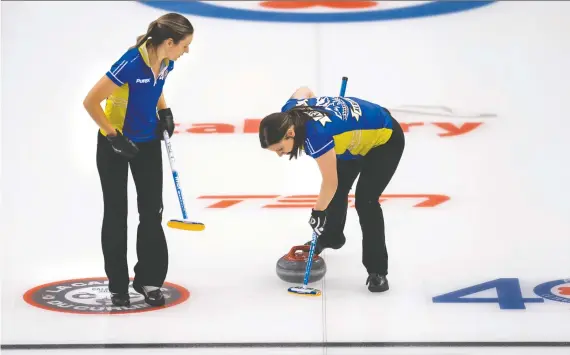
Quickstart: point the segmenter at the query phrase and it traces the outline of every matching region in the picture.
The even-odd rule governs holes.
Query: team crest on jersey
[[[321,112],[314,110],[310,110],[305,113],[310,116],[312,119],[321,123],[323,127],[327,124],[326,123],[332,122],[329,117],[325,114]]]
[[[348,110],[347,106],[343,101],[338,98],[318,97],[316,100],[316,106],[320,107],[335,114],[338,117],[343,120],[346,120],[348,117]]]
[[[357,122],[359,119],[362,115],[362,110],[358,103],[348,98],[345,98],[343,99],[350,103],[351,108],[350,109],[352,117],[353,117]]]
[[[304,112],[314,120],[320,122],[323,126],[324,127],[327,123],[332,122],[329,117],[325,114],[319,111],[315,110],[308,110]],[[296,102],[295,108],[296,107],[304,107],[308,106],[308,99],[301,99]],[[319,106],[318,101],[316,106]]]
[[[357,121],[362,115],[362,109],[358,103],[348,98],[330,97],[323,96],[325,97],[317,97],[314,106],[329,112],[345,122],[349,117],[349,110],[352,117]],[[307,114],[316,121],[319,121],[324,127],[327,122],[332,122],[327,115],[315,110],[316,111],[308,111]],[[297,100],[295,107],[308,106],[308,99]],[[346,105],[348,101],[350,105]]]
[[[302,106],[308,106],[308,99],[301,99],[303,100],[298,100],[295,106],[297,107]]]

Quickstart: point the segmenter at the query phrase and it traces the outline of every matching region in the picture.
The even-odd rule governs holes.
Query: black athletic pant
[[[348,196],[355,180],[360,174],[355,193],[355,205],[362,231],[362,262],[368,272],[388,275],[388,255],[385,240],[384,220],[379,198],[390,181],[399,163],[404,150],[405,142],[404,134],[398,122],[392,118],[393,126],[392,136],[386,144],[373,148],[364,158],[353,160],[337,160],[338,188],[331,202],[327,208],[327,221],[323,234],[319,237],[318,242],[322,247],[331,247],[337,249],[343,246],[346,240],[344,230],[348,205]]]
[[[136,188],[139,219],[136,246],[138,261],[134,269],[135,273],[134,282],[142,286],[152,286],[161,287],[166,277],[168,266],[168,251],[164,232],[161,224],[162,220],[163,203],[162,199],[163,179],[161,141],[157,140],[137,144],[139,152],[130,162],[125,158],[114,152],[111,146],[104,136],[99,131],[96,158],[103,193],[104,205],[104,214],[101,233],[101,238],[106,274],[109,280],[109,291],[115,293],[128,293],[129,277],[127,261],[127,216],[128,212],[127,191],[128,171],[129,165]]]

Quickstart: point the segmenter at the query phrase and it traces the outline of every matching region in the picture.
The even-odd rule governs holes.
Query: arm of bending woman
[[[312,90],[307,87],[300,87],[292,94],[291,98],[294,99],[304,99],[316,97]]]
[[[338,187],[337,164],[335,149],[331,149],[316,159],[318,165],[322,176],[322,180],[320,192],[316,203],[313,210],[321,211],[325,210],[334,196]]]

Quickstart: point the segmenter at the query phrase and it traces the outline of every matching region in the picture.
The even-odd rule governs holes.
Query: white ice
[[[469,12],[412,20],[340,24],[283,24],[235,21],[189,16],[197,31],[189,54],[181,58],[167,80],[165,95],[181,128],[172,140],[189,217],[206,223],[206,231],[195,233],[166,229],[170,254],[168,281],[189,289],[191,298],[179,305],[156,311],[125,315],[83,315],[60,313],[31,306],[22,299],[25,292],[38,285],[63,280],[105,276],[100,243],[102,197],[95,163],[96,127],[81,105],[88,90],[162,11],[134,2],[2,2],[2,304],[1,345],[33,344],[388,342],[570,342],[569,299],[525,304],[526,309],[504,310],[495,303],[433,303],[436,296],[499,278],[518,278],[523,298],[537,298],[533,287],[544,282],[570,278],[570,225],[568,84],[570,80],[569,2],[502,2]],[[371,294],[364,285],[366,273],[361,263],[361,231],[354,207],[349,210],[346,227],[347,243],[341,250],[324,252],[328,275],[313,286],[324,290],[321,298],[294,297],[285,292],[290,285],[276,278],[275,262],[294,245],[310,240],[309,208],[261,208],[277,199],[251,199],[223,209],[207,208],[221,199],[203,199],[209,195],[317,195],[321,181],[317,166],[308,156],[292,162],[260,149],[256,133],[244,133],[245,122],[278,110],[298,85],[308,85],[320,95],[337,95],[342,75],[350,77],[346,95],[366,98],[393,109],[396,120],[410,124],[404,158],[385,194],[437,194],[451,198],[433,207],[414,207],[422,198],[392,198],[383,203],[390,263],[388,276],[391,288],[386,294]],[[569,348],[406,347],[330,348],[244,349],[133,349],[51,350],[47,354],[309,354],[568,355]],[[164,152],[164,220],[181,216],[167,159]],[[129,184],[129,264],[132,269],[136,261],[136,193],[131,178]],[[459,112],[496,114],[491,118],[440,116],[441,108],[403,109],[410,105],[447,106]],[[185,131],[202,123],[222,123],[234,133],[204,134]],[[470,297],[498,297],[495,289]]]

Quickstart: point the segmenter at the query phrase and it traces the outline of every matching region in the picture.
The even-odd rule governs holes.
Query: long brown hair
[[[176,45],[185,37],[194,33],[194,28],[187,18],[177,13],[168,13],[163,15],[150,23],[146,33],[137,37],[136,43],[134,47],[139,48],[147,39],[152,47],[156,48],[164,41],[171,37]]]
[[[273,113],[263,118],[260,123],[259,130],[259,138],[261,147],[265,149],[270,146],[279,142],[286,137],[287,131],[293,125],[295,133],[293,147],[289,154],[290,160],[294,158],[297,159],[304,144],[306,136],[306,123],[311,120],[310,111],[318,111],[327,115],[327,111],[317,110],[311,107],[303,106],[298,106],[284,112]]]

